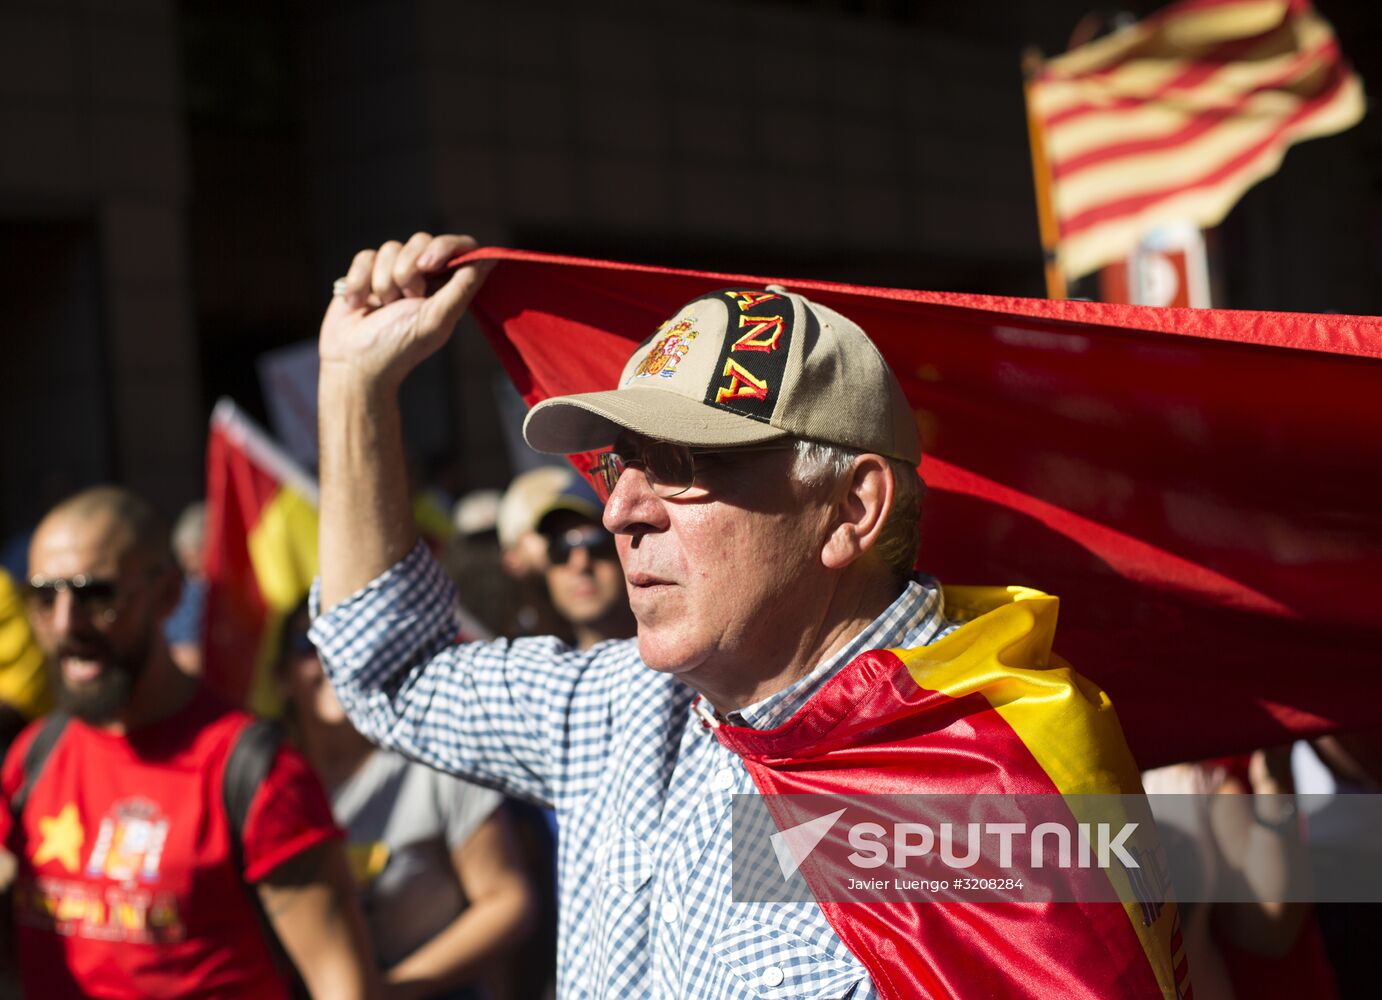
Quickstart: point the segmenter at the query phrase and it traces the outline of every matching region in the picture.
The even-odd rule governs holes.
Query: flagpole
[[[1023,53],[1024,99],[1027,119],[1030,151],[1039,225],[1039,232],[1043,253],[1047,298],[1052,299],[1063,299],[1067,297],[1066,280],[1059,261],[1059,236],[1052,193],[1052,186],[1043,128],[1033,106],[1034,83],[1040,74],[1043,62],[1040,52],[1032,46]]]

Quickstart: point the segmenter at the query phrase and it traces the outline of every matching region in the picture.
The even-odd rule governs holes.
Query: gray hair
[[[919,545],[918,521],[925,486],[912,463],[897,459],[887,459],[895,479],[894,503],[882,528],[875,550],[900,581],[909,576],[915,566]],[[837,445],[802,439],[797,440],[793,476],[801,484],[811,488],[823,487],[837,481],[849,473],[856,458],[865,452]]]

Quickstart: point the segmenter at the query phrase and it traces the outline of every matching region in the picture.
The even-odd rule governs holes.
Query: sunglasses
[[[33,577],[26,585],[26,596],[31,612],[46,616],[52,614],[59,594],[65,592],[69,594],[74,608],[93,619],[109,622],[117,615],[120,592],[115,579],[78,575],[73,577],[57,578]]]
[[[617,555],[614,536],[602,528],[592,525],[570,529],[549,539],[548,548],[548,558],[552,566],[566,565],[575,549],[585,549],[590,559],[616,559]]]
[[[642,472],[652,492],[660,498],[667,499],[690,494],[694,486],[699,488],[692,496],[703,496],[707,491],[697,481],[697,474],[703,467],[707,458],[718,460],[738,455],[794,449],[795,441],[786,440],[734,448],[698,448],[670,442],[652,440],[634,442],[622,439],[616,442],[612,450],[600,454],[588,470],[594,480],[594,486],[602,502],[608,501],[624,471],[632,468]]]

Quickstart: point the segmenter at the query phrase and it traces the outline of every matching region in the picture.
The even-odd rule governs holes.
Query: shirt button
[[[776,987],[782,984],[785,978],[783,970],[779,967],[770,967],[763,973],[762,980],[764,985],[771,988]]]
[[[663,921],[670,924],[677,921],[679,914],[678,908],[675,903],[669,901],[662,903],[660,914]]]
[[[724,768],[716,772],[713,778],[713,787],[720,791],[728,791],[734,788],[737,783],[735,772],[729,768]]]

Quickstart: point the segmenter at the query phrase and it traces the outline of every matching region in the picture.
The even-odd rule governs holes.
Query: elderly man
[[[948,923],[914,909],[883,930],[825,903],[735,903],[730,894],[731,795],[771,786],[772,761],[764,740],[812,736],[840,775],[867,758],[892,767],[892,746],[861,755],[857,743],[882,739],[890,719],[849,720],[839,684],[877,675],[855,667],[901,662],[872,651],[948,645],[936,665],[965,664],[963,649],[994,641],[950,622],[935,582],[912,574],[920,496],[918,437],[902,389],[870,340],[844,316],[781,289],[727,290],[693,300],[634,351],[614,390],[548,400],[530,412],[524,434],[539,451],[572,453],[610,446],[594,472],[607,497],[603,523],[616,537],[638,638],[579,651],[547,639],[454,646],[449,588],[416,539],[408,517],[396,393],[407,372],[444,342],[483,280],[485,264],[462,266],[432,295],[426,281],[474,241],[423,234],[358,254],[326,313],[321,333],[322,493],[320,610],[313,633],[348,712],[365,734],[430,763],[554,805],[562,823],[560,985],[562,996],[779,997],[1164,994],[1120,908],[1108,927],[1084,908],[1073,922],[1048,905],[1020,933],[1009,908],[965,910]],[[982,732],[961,719],[922,768],[939,774],[985,757]],[[842,745],[820,726],[822,698],[832,703],[832,723],[857,734]],[[1012,790],[993,762],[989,791]]]
[[[270,730],[227,704],[174,664],[161,626],[178,599],[179,579],[165,526],[146,503],[124,489],[97,486],[62,502],[43,519],[31,541],[28,605],[35,632],[56,676],[60,712],[28,727],[4,760],[1,836],[19,866],[12,891],[20,969],[26,995],[48,997],[115,996],[293,996],[292,976],[280,966],[281,946],[315,997],[371,996],[376,981],[341,842],[320,784],[297,752],[273,743]]]

